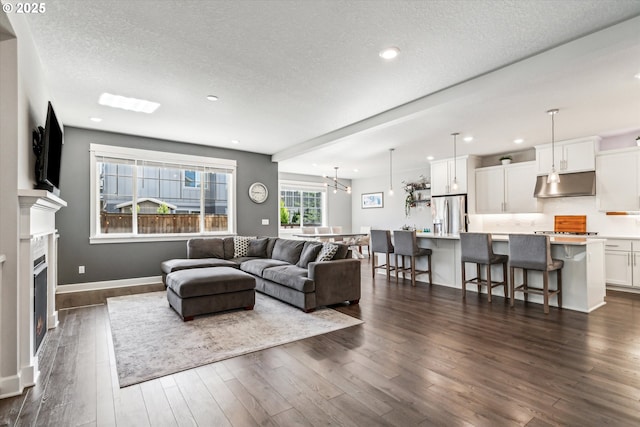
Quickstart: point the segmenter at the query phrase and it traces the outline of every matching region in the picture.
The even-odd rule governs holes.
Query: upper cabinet
[[[539,211],[540,205],[537,199],[533,196],[536,179],[536,162],[533,161],[476,169],[476,213],[480,214],[501,213],[531,213]]]
[[[600,152],[596,159],[596,198],[598,209],[602,211],[640,211],[640,148],[634,147],[629,149],[623,149]]]
[[[455,159],[448,159],[435,161],[431,162],[431,196],[439,196],[453,194],[467,194],[470,187],[473,188],[473,178],[470,179],[477,164],[477,158],[472,156],[460,156]],[[453,181],[455,177],[459,185],[457,189],[453,189]]]
[[[591,137],[572,140],[555,142],[555,166],[558,173],[566,173],[587,171],[591,171],[595,170],[595,155],[600,139],[599,137]],[[536,146],[537,175],[545,175],[549,173],[552,167],[552,144],[545,144],[547,145]]]

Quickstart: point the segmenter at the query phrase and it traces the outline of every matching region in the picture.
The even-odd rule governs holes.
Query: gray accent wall
[[[237,164],[236,184],[237,235],[278,236],[279,215],[278,164],[272,162],[269,155],[150,138],[70,127],[65,127],[65,143],[63,148],[60,183],[61,196],[69,205],[57,213],[56,222],[60,236],[58,273],[60,285],[147,277],[160,275],[160,263],[166,259],[186,257],[186,241],[111,243],[89,244],[90,226],[90,180],[89,147],[91,143],[235,160]],[[269,197],[264,204],[256,204],[249,199],[248,187],[257,180],[266,184],[269,190]],[[85,266],[85,274],[78,274],[79,265]],[[269,219],[269,225],[262,225],[262,219]]]

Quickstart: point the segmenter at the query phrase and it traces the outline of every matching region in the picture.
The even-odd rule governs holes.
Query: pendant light
[[[333,188],[333,193],[336,194],[339,190],[344,191],[349,194],[351,194],[351,187],[344,184],[338,181],[338,171],[339,167],[334,167],[335,173],[333,179],[325,175],[324,178],[331,180],[328,184],[327,182],[324,183],[325,187],[329,187]]]
[[[390,183],[388,195],[391,196],[394,194],[393,189],[393,183],[392,164],[392,154],[395,149],[390,147],[389,152],[389,183]]]
[[[457,181],[456,156],[457,156],[456,149],[456,145],[457,137],[459,134],[459,132],[455,132],[451,134],[454,138],[454,158],[453,162],[454,168],[454,177],[451,186],[451,190],[452,192],[456,192],[458,190],[459,186]]]
[[[546,112],[551,116],[551,121],[552,127],[551,125],[552,148],[552,165],[551,172],[548,174],[547,183],[552,184],[556,184],[560,182],[560,177],[555,168],[555,147],[554,143],[555,138],[554,129],[554,116],[560,111],[557,109],[551,109]]]

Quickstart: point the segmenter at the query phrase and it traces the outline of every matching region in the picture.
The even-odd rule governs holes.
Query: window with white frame
[[[325,223],[326,213],[326,188],[323,184],[319,184],[306,182],[286,182],[281,182],[280,189],[280,225],[285,228],[292,227],[300,227],[321,226]]]
[[[128,242],[132,238],[147,240],[163,240],[194,235],[232,234],[235,230],[235,183],[236,162],[232,160],[209,158],[119,147],[92,144],[90,149],[92,189],[91,194],[91,243],[121,239]]]

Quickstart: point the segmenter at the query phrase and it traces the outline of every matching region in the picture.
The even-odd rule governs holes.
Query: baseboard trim
[[[92,282],[80,283],[65,285],[58,285],[56,289],[56,294],[74,293],[78,292],[93,291],[118,288],[127,287],[158,284],[162,282],[161,276],[151,276],[149,277],[145,277],[126,279]]]

